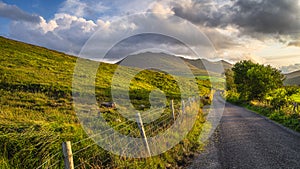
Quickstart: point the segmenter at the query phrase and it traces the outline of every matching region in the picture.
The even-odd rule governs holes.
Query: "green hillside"
[[[286,76],[286,80],[283,82],[287,85],[298,85],[299,87],[300,83],[300,71],[296,71],[285,75]]]
[[[31,45],[15,41],[0,37],[0,131],[0,168],[35,168],[43,163],[42,169],[50,166],[58,160],[54,168],[62,168],[62,160],[61,144],[64,141],[69,140],[73,143],[80,141],[87,137],[80,124],[72,105],[72,81],[73,73],[76,61],[76,57],[44,48]],[[83,164],[83,166],[97,166],[119,168],[165,168],[165,166],[170,164],[174,166],[185,163],[182,159],[182,155],[188,155],[191,150],[195,151],[198,145],[196,137],[200,134],[201,125],[204,121],[204,117],[200,112],[195,127],[189,134],[185,141],[176,146],[172,149],[161,155],[153,158],[149,161],[132,159],[126,160],[111,154],[94,144],[84,151],[74,156],[74,160],[76,164]],[[145,105],[147,109],[150,105],[148,98],[149,92],[157,87],[166,93],[168,101],[171,99],[180,99],[180,93],[173,77],[162,72],[150,71],[145,70],[139,73],[132,81],[129,93],[133,105],[137,108],[141,105]],[[118,66],[116,65],[101,63],[101,69],[98,70],[96,81],[96,94],[98,102],[111,101],[110,92],[111,80],[115,71]],[[116,116],[122,121],[127,120],[120,117],[120,114],[113,109],[105,108],[101,107],[101,112],[111,125],[117,125]],[[209,95],[211,86],[209,81],[199,79],[197,80],[200,91],[199,95]],[[86,140],[73,147],[74,152],[89,145],[93,144],[92,140]],[[119,66],[120,69],[127,73],[132,75],[138,68],[134,68]],[[136,126],[131,124],[123,126],[134,135],[136,134]],[[119,85],[116,90],[125,90],[122,82],[126,77],[118,79]],[[188,77],[179,77],[185,79],[185,86],[190,86]],[[56,155],[53,159],[51,155]],[[94,63],[92,60],[87,62]]]

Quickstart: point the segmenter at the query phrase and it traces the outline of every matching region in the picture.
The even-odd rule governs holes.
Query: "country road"
[[[260,168],[258,169],[296,168],[300,169],[300,134],[291,131],[269,120],[246,109],[227,103],[226,104],[222,117],[217,129],[211,138],[206,150],[197,157],[189,168],[220,168],[225,169],[238,168],[253,169]]]

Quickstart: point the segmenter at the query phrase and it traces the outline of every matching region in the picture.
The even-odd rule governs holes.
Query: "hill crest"
[[[118,64],[124,64],[125,59],[126,60],[133,60],[131,61],[135,63],[128,63],[128,61],[127,61],[125,66],[139,67],[143,67],[146,66],[147,62],[154,64],[153,62],[156,62],[156,64],[161,65],[161,64],[166,65],[173,65],[175,69],[176,68],[180,68],[179,69],[183,66],[178,65],[180,64],[178,59],[181,59],[194,73],[197,69],[203,71],[222,74],[224,70],[232,67],[232,64],[229,63],[223,60],[217,61],[210,61],[206,59],[190,59],[160,52],[161,53],[149,52],[145,52],[143,53],[142,53],[130,55],[119,61],[115,63]],[[141,63],[136,62],[139,60],[144,62],[145,63],[139,62]],[[152,57],[153,59],[150,58]]]

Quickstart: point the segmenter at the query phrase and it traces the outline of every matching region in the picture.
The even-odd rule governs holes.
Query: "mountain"
[[[286,80],[283,82],[287,85],[298,85],[299,87],[300,83],[300,70],[298,71],[293,72],[286,74],[285,73]]]
[[[218,61],[214,62],[204,59],[199,59],[195,60],[185,59],[185,63],[186,62],[198,68],[199,69],[206,70],[212,72],[219,73],[223,73],[224,71],[224,70],[232,68],[233,65],[223,60]]]
[[[149,66],[150,65],[155,65],[155,66],[163,68],[171,72],[182,72],[182,74],[185,70],[186,66],[192,71],[194,75],[199,76],[207,76],[209,71],[209,74],[215,76],[219,76],[223,73],[225,69],[231,68],[232,66],[231,64],[223,60],[214,62],[204,59],[190,59],[179,57],[164,53],[162,53],[144,52],[146,53],[141,53],[127,56],[127,57],[116,63],[131,67],[135,67],[144,68]]]
[[[280,70],[284,73],[286,74],[297,71],[300,69],[300,63],[296,63],[296,64],[285,66],[280,67]]]

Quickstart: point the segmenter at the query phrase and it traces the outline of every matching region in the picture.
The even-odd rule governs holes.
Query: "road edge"
[[[289,133],[298,136],[296,137],[300,137],[300,133],[293,130],[287,127],[286,127],[279,123],[268,118],[269,117],[264,116],[253,110],[251,110],[245,107],[239,105],[233,104],[227,101],[226,100],[226,104],[229,104],[240,107],[259,116],[263,118],[265,120],[279,127]]]

